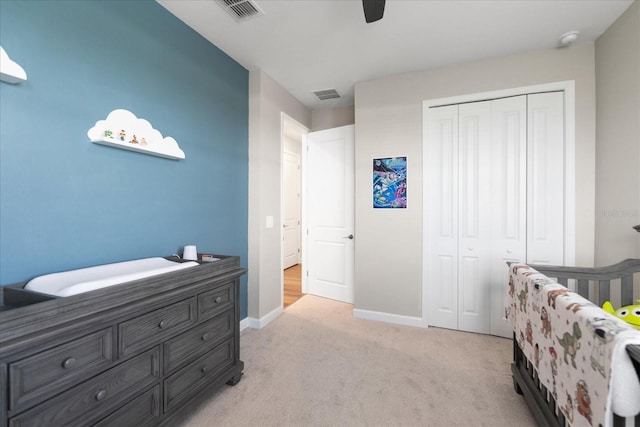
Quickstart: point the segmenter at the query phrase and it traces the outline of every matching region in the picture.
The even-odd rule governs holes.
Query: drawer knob
[[[203,374],[207,372],[208,370],[207,366],[205,365],[206,366],[202,366],[200,370]]]
[[[220,303],[222,302],[222,298],[223,297],[219,296],[215,298],[215,303],[219,304]]]
[[[206,340],[210,339],[211,335],[210,333],[206,333],[202,335],[201,338],[202,341],[208,341]]]
[[[159,322],[158,327],[161,328],[161,329],[166,327],[167,325],[167,324],[166,320],[163,320]]]
[[[72,357],[69,357],[62,362],[62,367],[65,369],[69,369],[74,366],[75,362],[76,364],[76,359]]]
[[[100,401],[104,399],[107,395],[107,391],[104,389],[103,389],[99,391],[98,392],[95,396],[95,400]]]

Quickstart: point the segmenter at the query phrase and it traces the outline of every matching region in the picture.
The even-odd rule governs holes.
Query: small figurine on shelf
[[[135,134],[134,133],[132,140],[129,142],[133,144],[138,144],[138,141]]]
[[[143,136],[141,139],[141,142],[140,142],[142,146],[146,146],[147,144],[147,142],[145,138]]]
[[[111,139],[113,138],[113,134],[111,130],[105,130],[104,132],[104,136],[105,138],[109,138]]]
[[[126,134],[124,130],[121,130],[119,134],[120,140],[123,141],[125,140]]]

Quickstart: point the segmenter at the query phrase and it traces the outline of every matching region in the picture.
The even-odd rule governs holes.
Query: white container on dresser
[[[174,425],[224,384],[235,385],[240,379],[244,365],[239,356],[239,279],[247,271],[240,267],[238,257],[217,256],[221,261],[203,263],[198,266],[63,298],[56,298],[23,290],[24,283],[2,287],[3,301],[0,319],[0,426],[129,426]]]

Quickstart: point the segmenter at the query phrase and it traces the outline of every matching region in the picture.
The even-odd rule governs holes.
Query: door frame
[[[282,254],[283,246],[284,231],[282,225],[282,214],[284,211],[284,201],[283,192],[284,180],[283,176],[284,172],[284,158],[285,138],[289,133],[291,128],[300,133],[301,153],[301,232],[301,248],[302,254],[301,258],[303,265],[305,261],[306,247],[307,242],[305,230],[306,224],[305,210],[306,192],[305,164],[307,159],[306,154],[306,134],[310,132],[309,128],[285,113],[281,111],[280,140],[280,203],[279,246],[279,253]],[[284,308],[284,274],[280,275],[280,308]],[[302,294],[307,293],[307,283],[305,274],[302,274]],[[280,254],[280,272],[284,270],[282,257]]]
[[[565,142],[564,153],[565,195],[564,218],[564,253],[565,265],[575,265],[575,239],[576,235],[575,198],[575,80],[569,80],[544,84],[527,86],[484,92],[427,100],[423,101],[423,164],[427,164],[426,152],[424,148],[427,144],[429,116],[429,109],[433,107],[481,101],[535,93],[564,91],[564,131]],[[422,303],[421,322],[423,327],[428,327],[428,308],[427,264],[428,235],[423,231],[422,287]],[[423,230],[427,231],[427,198],[423,197]],[[423,188],[427,189],[426,173],[423,173]]]

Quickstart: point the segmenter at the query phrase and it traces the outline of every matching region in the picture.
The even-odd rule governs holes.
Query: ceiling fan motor
[[[385,4],[385,0],[362,0],[365,19],[366,23],[371,23],[382,19],[384,12]]]

